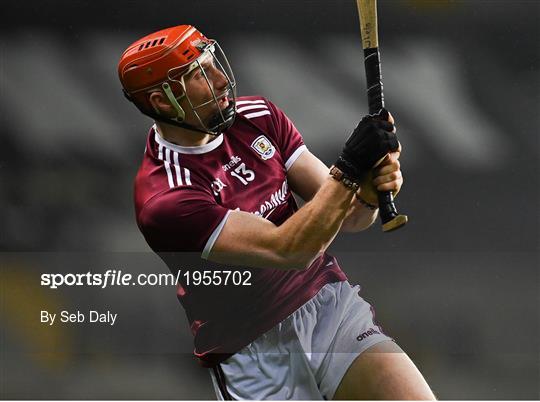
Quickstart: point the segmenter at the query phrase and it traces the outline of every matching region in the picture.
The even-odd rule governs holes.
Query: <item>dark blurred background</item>
[[[190,355],[192,337],[172,287],[147,287],[123,289],[67,288],[54,291],[39,285],[39,272],[81,272],[120,268],[130,272],[167,272],[166,267],[150,252],[135,224],[132,203],[132,182],[142,156],[147,129],[152,123],[123,98],[116,73],[117,58],[130,43],[153,30],[190,22],[223,45],[239,83],[239,94],[263,94],[284,109],[296,124],[310,149],[328,164],[334,160],[352,127],[367,111],[362,55],[355,1],[230,0],[136,1],[118,0],[113,2],[89,1],[8,2],[2,6],[0,69],[2,143],[0,147],[1,347],[1,399],[214,399],[209,377]],[[339,236],[332,247],[352,281],[362,284],[364,297],[375,305],[379,323],[409,352],[441,399],[540,399],[539,378],[539,132],[540,2],[512,0],[455,1],[443,0],[379,0],[380,39],[387,106],[395,116],[403,149],[402,166],[406,182],[397,202],[400,210],[408,214],[411,222],[401,231],[383,235],[378,224],[365,233]],[[47,326],[39,323],[40,309],[109,309],[120,314],[116,326]]]

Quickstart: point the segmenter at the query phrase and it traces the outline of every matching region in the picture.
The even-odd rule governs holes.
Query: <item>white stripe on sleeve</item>
[[[265,115],[269,115],[271,114],[270,111],[266,110],[262,111],[261,111],[248,114],[244,115],[247,119],[250,119],[258,117]]]
[[[236,101],[236,105],[256,104],[265,104],[265,101],[261,99],[262,100],[240,100]]]
[[[263,109],[268,110],[268,107],[265,105],[246,105],[248,106],[243,106],[237,109],[238,114],[239,113],[249,110],[259,109]]]
[[[214,244],[222,230],[228,218],[231,211],[232,210],[228,210],[222,220],[219,224],[214,230],[207,241],[207,242],[205,246],[201,255],[202,258],[207,259]]]
[[[185,168],[184,167],[184,172],[186,185],[192,185],[190,178],[190,173],[189,169]]]
[[[167,173],[168,181],[170,188],[173,188],[174,187],[174,183],[170,166],[170,149],[166,148],[165,153],[165,159],[164,163]]]
[[[177,180],[177,184],[180,186],[182,186],[183,185],[180,168],[179,163],[179,156],[177,152],[173,152],[173,156],[174,164]]]
[[[285,167],[288,172],[290,168],[302,153],[307,149],[306,145],[302,145],[298,147],[288,159],[285,164]]]

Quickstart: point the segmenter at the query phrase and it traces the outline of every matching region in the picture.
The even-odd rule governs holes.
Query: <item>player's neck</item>
[[[216,138],[216,136],[183,128],[160,122],[155,122],[158,129],[158,133],[162,138],[171,143],[182,146],[199,146],[207,144]]]

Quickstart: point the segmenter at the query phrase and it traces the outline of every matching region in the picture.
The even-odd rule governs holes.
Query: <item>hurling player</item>
[[[208,367],[219,399],[434,399],[433,394],[413,362],[374,321],[371,306],[359,296],[359,286],[350,285],[337,260],[325,251],[339,231],[362,231],[372,224],[377,214],[375,189],[398,192],[403,182],[399,162],[400,148],[391,116],[386,110],[363,118],[352,133],[331,170],[307,149],[299,132],[280,108],[262,96],[236,97],[236,83],[228,62],[218,43],[206,37],[193,26],[181,25],[150,34],[130,45],[122,55],[117,69],[126,96],[141,112],[155,120],[148,134],[144,155],[135,182],[136,221],[150,247],[162,257],[174,274],[195,256],[201,262],[199,275],[209,280],[203,284],[181,274],[177,294],[185,310],[194,336],[195,355]],[[307,202],[298,209],[292,191]]]

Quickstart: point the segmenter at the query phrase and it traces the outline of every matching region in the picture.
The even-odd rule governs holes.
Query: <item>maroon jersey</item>
[[[223,286],[194,286],[181,275],[177,295],[185,310],[195,338],[195,354],[208,365],[225,359],[280,322],[315,295],[326,283],[347,280],[334,257],[327,254],[320,256],[308,269],[287,271],[269,268],[225,267],[201,260],[207,258],[231,211],[240,210],[259,215],[279,226],[298,209],[287,183],[287,171],[306,148],[298,131],[284,113],[267,99],[259,97],[242,97],[237,100],[237,116],[233,125],[224,133],[205,145],[193,147],[183,147],[165,141],[154,126],[150,131],[143,160],[135,181],[135,206],[138,226],[152,249],[162,257],[173,273],[198,268],[202,270],[238,270],[250,273],[250,286],[227,285]],[[199,265],[193,259],[195,255]]]

